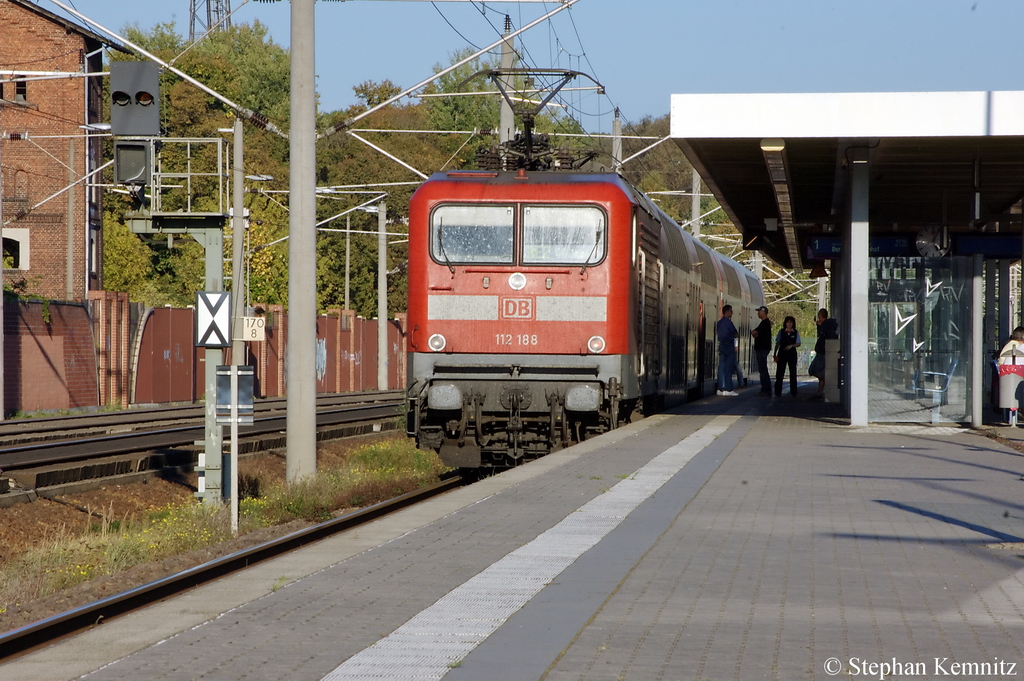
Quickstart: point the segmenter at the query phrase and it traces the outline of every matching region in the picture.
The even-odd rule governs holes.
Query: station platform
[[[713,397],[643,420],[154,606],[2,666],[0,679],[53,680],[424,679],[511,681],[827,679],[836,676],[873,678],[1020,678],[1024,670],[1024,455],[977,432],[942,426],[848,426],[837,405],[756,396],[752,386],[735,397]]]

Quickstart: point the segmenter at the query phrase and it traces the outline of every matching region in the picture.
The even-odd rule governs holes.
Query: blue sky
[[[672,93],[963,90],[1024,90],[1024,43],[1018,34],[1024,23],[1024,0],[584,0],[522,36],[532,66],[570,68],[591,74],[607,88],[607,96],[592,94],[571,95],[571,101],[589,132],[610,131],[613,107],[619,107],[626,122],[668,113]],[[472,43],[482,47],[496,40],[507,12],[515,27],[523,26],[557,5],[547,4],[416,2],[359,0],[316,3],[317,74],[322,107],[329,111],[354,103],[353,85],[387,79],[404,88],[429,77],[435,64],[448,64],[450,54]],[[147,29],[158,22],[176,21],[181,34],[188,32],[189,0],[62,0],[116,32],[132,21]],[[288,45],[289,2],[263,3],[232,0],[236,20],[265,22],[276,42]],[[36,0],[43,8],[61,13],[50,0]]]

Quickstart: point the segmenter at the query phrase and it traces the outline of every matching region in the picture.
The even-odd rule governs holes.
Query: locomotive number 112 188
[[[522,346],[534,346],[538,345],[538,336],[535,334],[504,334],[500,333],[496,335],[496,345],[511,346],[515,345]]]

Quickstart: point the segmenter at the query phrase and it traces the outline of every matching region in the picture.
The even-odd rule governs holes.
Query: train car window
[[[476,205],[441,205],[434,210],[431,219],[431,250],[433,258],[441,264],[470,263],[511,264],[514,258],[513,236],[514,232],[514,208],[510,206]]]
[[[691,269],[691,261],[682,234],[674,223],[670,223],[669,227],[664,232],[669,248],[669,256],[672,263],[688,271]]]
[[[523,264],[558,264],[591,265],[603,260],[606,247],[606,218],[602,209],[592,206],[529,206],[524,208],[522,239]]]
[[[703,283],[716,289],[718,286],[718,279],[711,251],[704,245],[698,242],[696,244],[698,255],[698,261],[701,263],[700,272]]]
[[[726,289],[730,295],[740,298],[743,298],[743,292],[738,275],[731,261],[727,261],[723,259],[722,264],[725,275],[726,283]]]

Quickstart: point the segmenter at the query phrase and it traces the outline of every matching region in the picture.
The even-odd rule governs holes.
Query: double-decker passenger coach
[[[409,286],[409,430],[421,448],[437,450],[446,463],[458,468],[505,467],[615,427],[637,408],[650,410],[668,398],[681,399],[708,380],[704,356],[708,347],[703,310],[717,311],[723,299],[735,306],[740,321],[763,301],[759,285],[754,296],[747,281],[730,296],[721,286],[723,269],[736,266],[694,240],[616,173],[455,171],[435,174],[416,191],[410,205]]]

